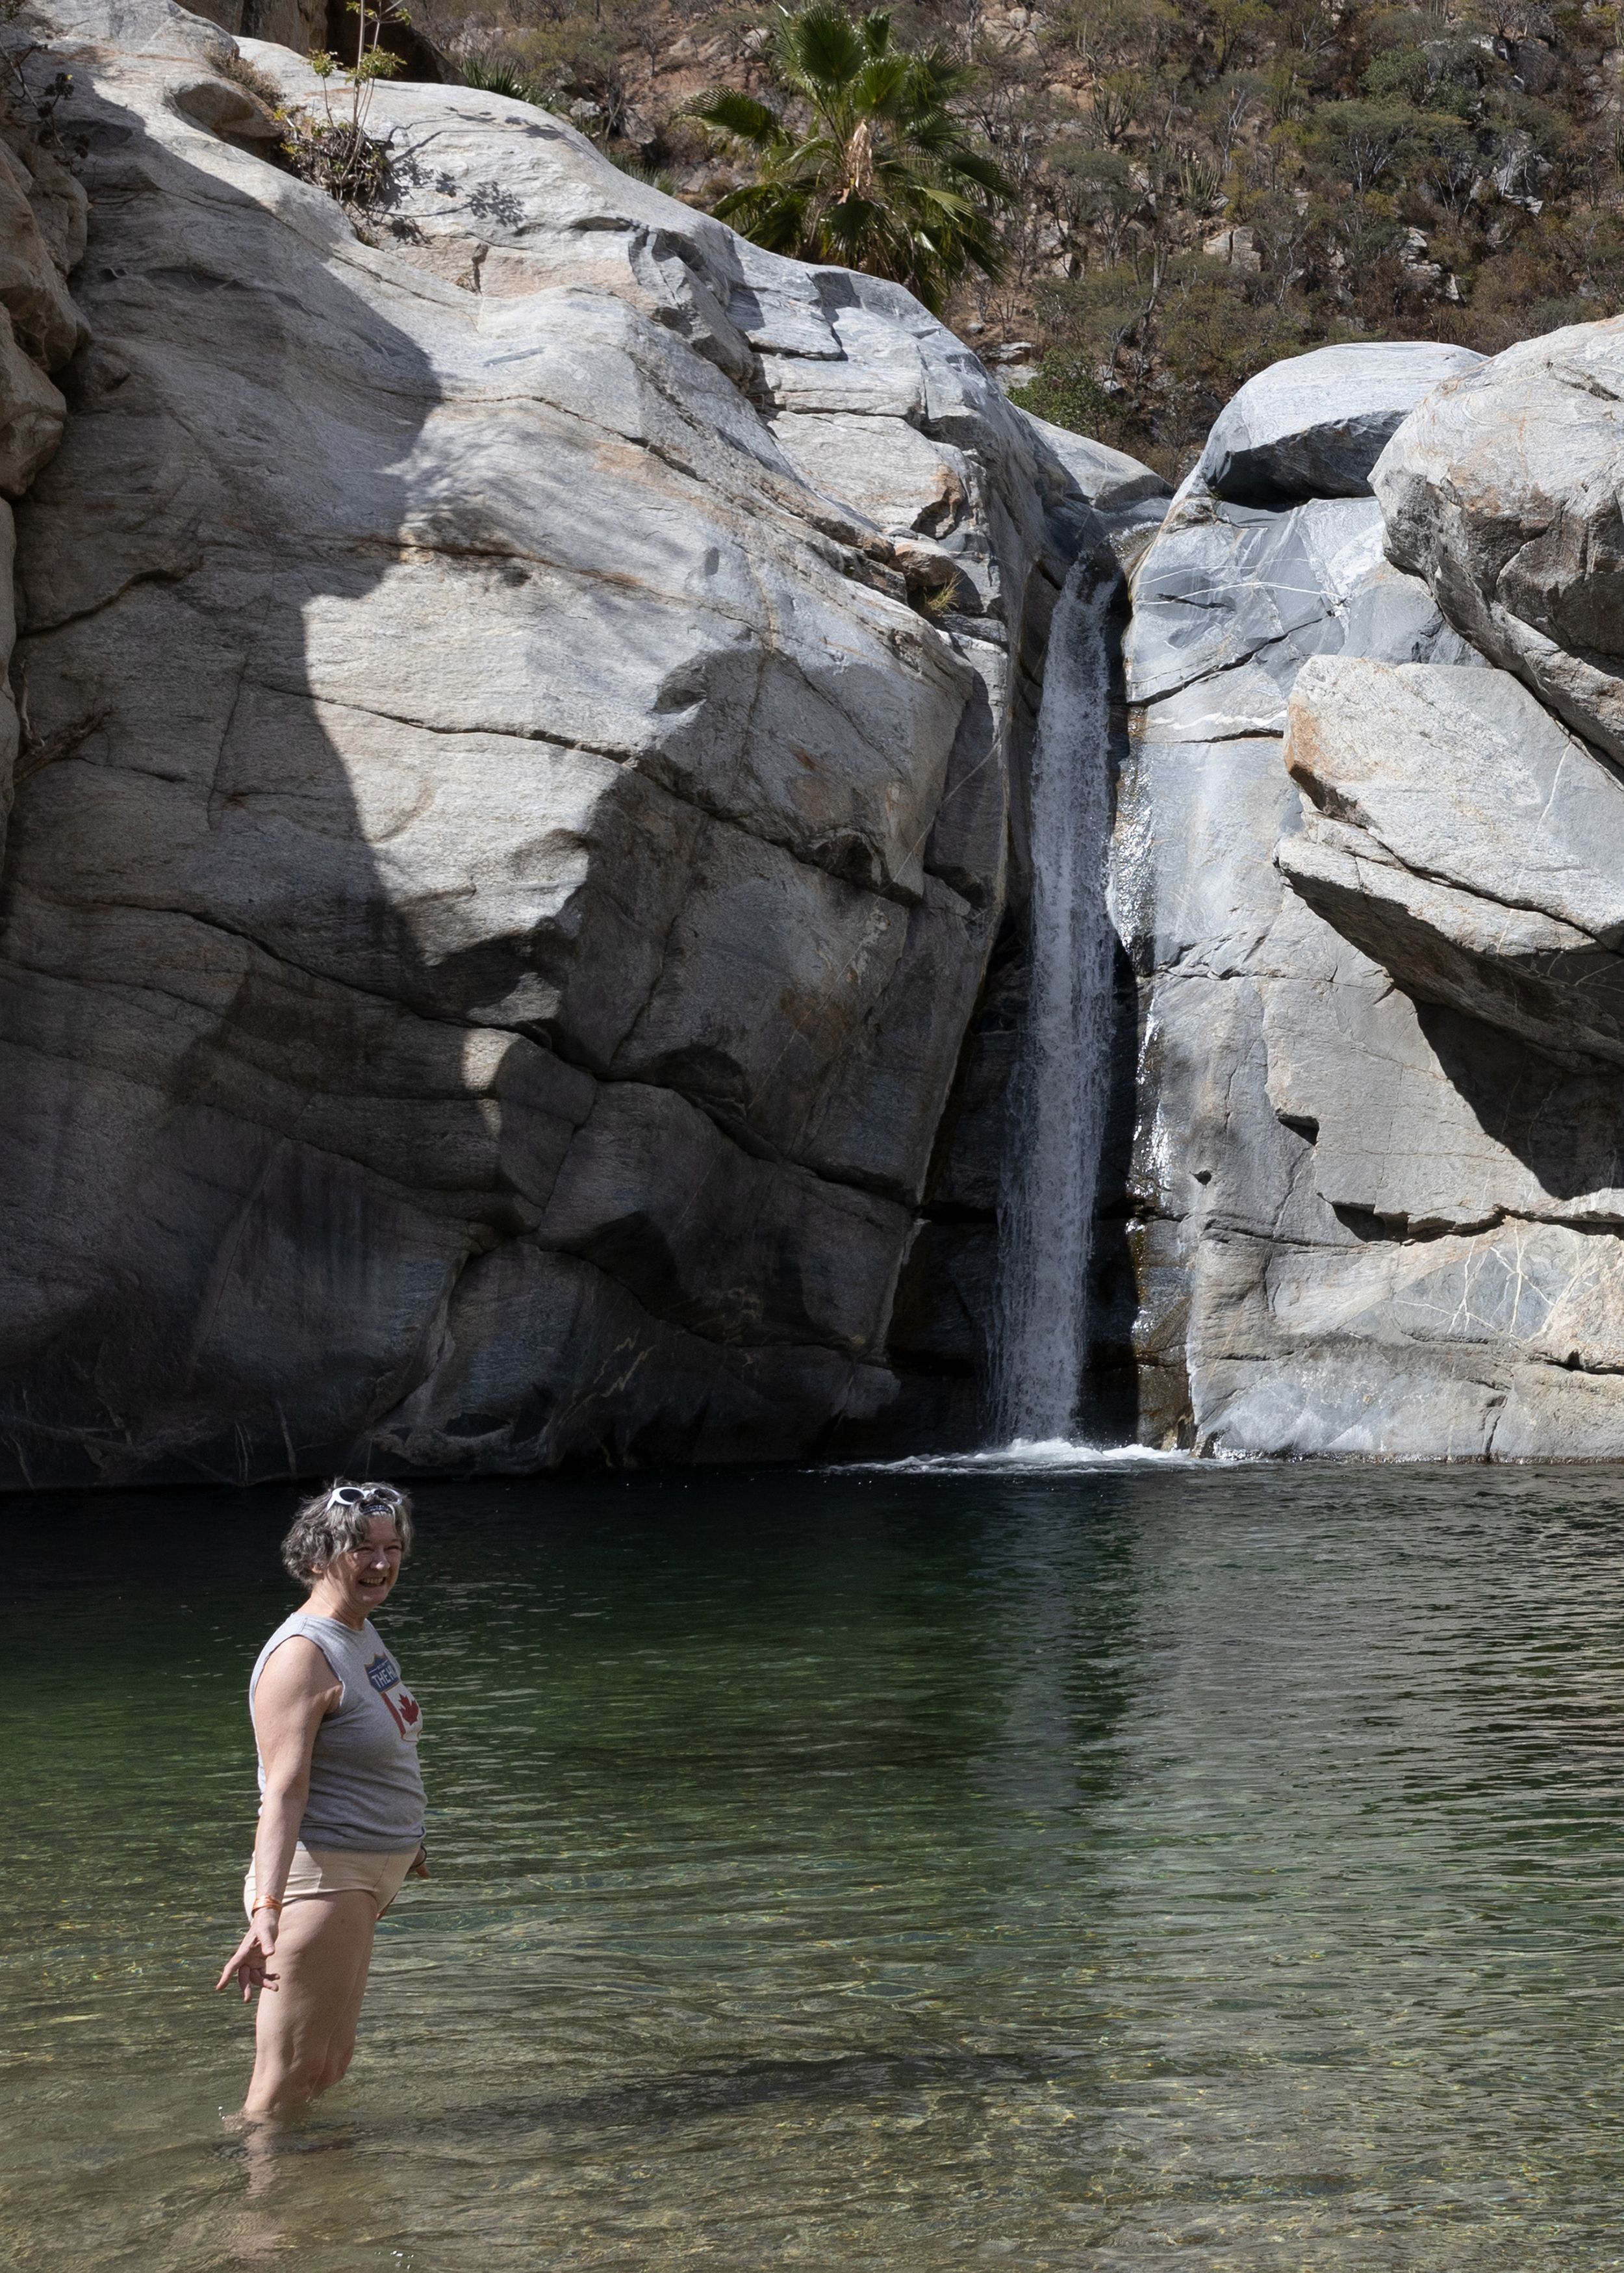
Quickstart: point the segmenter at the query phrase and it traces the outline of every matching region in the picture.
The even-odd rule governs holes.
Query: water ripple
[[[0,1906],[0,2266],[196,2273],[285,2261],[304,2273],[834,2266],[915,2273],[1010,2258],[1039,2273],[1598,2273],[1623,2267],[1624,1564],[1613,1472],[1283,1469],[1025,1446],[978,1462],[856,1471],[434,1488],[421,1497],[423,1548],[386,1625],[426,1705],[435,1876],[386,1921],[353,2081],[267,2153],[221,2132],[247,2067],[244,2015],[207,1991],[230,1934],[252,1800],[242,1689],[255,1646],[283,1607],[273,1561],[280,1497],[149,1494],[3,1509],[13,1594],[0,1619],[4,1901]]]

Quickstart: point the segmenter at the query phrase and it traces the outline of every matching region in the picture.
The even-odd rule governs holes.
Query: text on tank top
[[[249,1692],[251,1710],[265,1665],[281,1643],[297,1635],[318,1647],[341,1690],[340,1703],[318,1724],[313,1743],[307,1800],[297,1836],[306,1848],[399,1853],[416,1847],[424,1834],[424,1797],[417,1752],[422,1724],[422,1708],[405,1684],[400,1669],[370,1621],[358,1632],[333,1618],[299,1610],[284,1620],[267,1640],[253,1667]],[[263,1801],[266,1776],[261,1757],[258,1777]]]

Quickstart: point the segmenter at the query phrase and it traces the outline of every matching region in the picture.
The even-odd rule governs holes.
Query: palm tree
[[[733,90],[713,93],[693,109],[698,121],[747,149],[755,161],[756,180],[722,197],[713,212],[763,247],[793,257],[857,268],[904,283],[934,313],[969,266],[995,277],[1002,262],[992,214],[1014,194],[992,158],[975,147],[947,105],[964,78],[939,50],[909,53],[892,45],[890,11],[878,11],[856,22],[823,0],[794,11],[780,8],[772,49],[776,72],[805,124],[793,129],[767,104]]]

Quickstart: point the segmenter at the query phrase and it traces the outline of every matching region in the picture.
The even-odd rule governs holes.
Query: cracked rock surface
[[[1575,725],[1579,709],[1503,628],[1507,578],[1493,589],[1485,545],[1515,555],[1509,532],[1602,515],[1594,471],[1605,401],[1572,414],[1597,447],[1568,459],[1527,420],[1534,364],[1591,369],[1615,352],[1605,324],[1448,375],[1398,428],[1373,475],[1376,499],[1315,497],[1273,510],[1216,499],[1203,461],[1138,571],[1127,651],[1131,731],[1113,851],[1114,906],[1134,966],[1138,1034],[1133,1147],[1118,1204],[1127,1226],[1098,1328],[1107,1358],[1129,1339],[1141,1435],[1231,1452],[1390,1458],[1617,1458],[1624,1449],[1624,783]],[[1291,364],[1253,386],[1277,407],[1302,394]],[[1300,475],[1320,444],[1273,436]],[[1366,365],[1390,355],[1400,383],[1412,349],[1363,349]]]
[[[1429,582],[1445,614],[1484,654],[1518,676],[1572,728],[1618,760],[1624,760],[1624,540],[1618,495],[1624,455],[1624,319],[1615,318],[1529,340],[1438,389],[1397,431],[1372,476],[1387,521],[1389,557]]]
[[[1104,541],[1081,488],[967,352],[895,287],[775,259],[614,169],[560,120],[468,88],[381,84],[370,123],[394,152],[395,199],[363,238],[330,199],[272,165],[242,123],[225,33],[161,0],[75,0],[57,19],[92,222],[75,289],[94,337],[68,371],[65,444],[29,495],[17,553],[28,738],[4,871],[0,1099],[9,1166],[0,1234],[0,1465],[11,1482],[307,1474],[336,1465],[504,1471],[580,1457],[730,1459],[797,1454],[894,1397],[885,1338],[936,1134],[1006,896],[1007,809],[1054,596],[1078,547]],[[283,49],[240,42],[292,104],[321,101],[309,65]]]
[[[1624,782],[1506,673],[1415,664],[1395,666],[1346,658],[1313,659],[1300,674],[1289,710],[1286,768],[1306,798],[1302,831],[1282,840],[1278,864],[1298,894],[1420,1001],[1451,1006],[1575,1065],[1624,1060]]]
[[[9,663],[16,637],[11,568],[16,542],[13,506],[60,445],[66,407],[55,379],[87,338],[85,319],[68,289],[67,279],[84,251],[86,230],[86,195],[67,163],[60,137],[31,101],[25,87],[12,85],[0,101],[0,657]],[[19,749],[26,722],[20,719],[10,680],[0,682],[0,857],[4,854],[7,821],[19,780],[41,760],[38,738],[29,731],[26,749]]]

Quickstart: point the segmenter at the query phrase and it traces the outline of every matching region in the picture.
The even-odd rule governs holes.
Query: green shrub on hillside
[[[826,0],[779,13],[769,54],[783,101],[778,108],[735,89],[713,90],[692,112],[696,120],[737,152],[753,178],[722,196],[712,210],[757,243],[787,255],[857,268],[907,284],[932,310],[939,310],[952,288],[972,266],[994,278],[1004,264],[994,216],[1014,199],[1013,189],[968,123],[954,116],[954,101],[966,91],[966,77],[939,49],[909,50],[893,42],[891,12],[877,10],[855,21]]]
[[[1172,471],[1186,461],[1227,394],[1262,362],[1328,340],[1437,336],[1495,352],[1518,337],[1616,311],[1624,296],[1624,38],[1613,0],[1426,0],[1361,6],[1357,0],[1045,0],[1011,11],[999,0],[894,0],[892,45],[941,58],[940,109],[969,165],[961,184],[986,234],[969,257],[912,276],[973,339],[1037,339],[1043,356],[1032,407],[1102,431]],[[786,74],[774,9],[707,0],[478,0],[478,39],[497,41],[617,154],[668,172],[685,196],[757,227],[765,178],[814,134],[812,92]],[[707,153],[691,120],[696,94],[774,119],[788,140],[769,166],[767,143]],[[895,236],[789,233],[783,244],[902,274]],[[475,0],[423,0],[444,41]],[[805,212],[840,203],[810,188]]]

